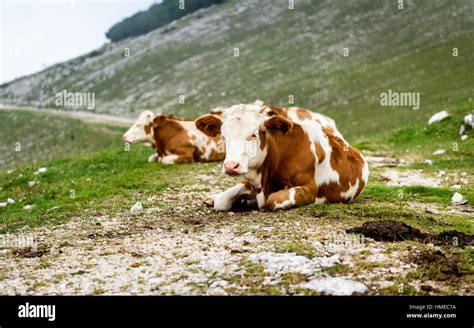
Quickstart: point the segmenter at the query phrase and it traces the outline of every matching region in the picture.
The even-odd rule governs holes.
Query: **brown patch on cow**
[[[150,135],[152,130],[153,126],[152,124],[148,124],[144,126],[145,133],[148,135]]]
[[[266,134],[265,130],[260,128],[259,130],[259,134],[260,148],[261,150],[265,149],[267,143],[266,140]]]
[[[219,116],[220,116],[224,113],[225,109],[224,107],[216,107],[218,108],[214,108],[209,111],[209,114],[213,114]]]
[[[330,163],[332,169],[339,173],[339,183],[334,182],[318,186],[318,198],[325,198],[328,203],[341,202],[346,203],[351,201],[352,199],[341,198],[340,192],[347,192],[351,186],[355,185],[358,178],[359,182],[359,186],[358,190],[354,196],[354,199],[364,189],[365,183],[362,179],[362,172],[364,164],[364,161],[360,153],[349,145],[345,143],[342,139],[335,135],[332,128],[324,127],[322,129],[329,141],[329,143],[332,149]]]
[[[220,119],[214,115],[210,114],[207,114],[202,116],[196,120],[195,124],[198,130],[211,137],[215,137],[219,135],[221,132],[221,127],[222,123],[221,119]]]
[[[214,137],[205,136],[207,139],[206,144],[206,148],[200,147],[195,146],[194,157],[196,162],[201,162],[220,161],[225,158],[225,153],[222,139],[220,136]],[[207,147],[213,147],[210,152],[207,158],[203,156],[206,151]],[[191,139],[194,141],[198,139],[193,135]],[[213,148],[218,148],[216,149]]]
[[[289,120],[285,118],[279,116],[275,116],[265,121],[264,125],[267,130],[273,133],[282,133],[285,135],[287,135],[293,127],[293,123]]]
[[[324,160],[326,156],[325,152],[323,148],[319,142],[316,142],[315,145],[316,150],[316,154],[318,161],[318,163],[320,163]]]
[[[193,119],[189,118],[184,118],[178,117],[172,114],[161,114],[154,117],[162,117],[173,120],[178,121],[193,121]]]
[[[297,117],[301,120],[311,119],[312,116],[310,111],[306,109],[300,108],[299,107],[296,111],[296,113]]]
[[[310,142],[306,134],[300,125],[294,124],[283,118],[279,117],[274,117],[264,123],[274,120],[269,125],[273,130],[267,130],[266,137],[267,156],[263,164],[259,169],[262,176],[262,189],[267,199],[267,208],[272,209],[272,204],[281,203],[283,198],[288,196],[288,188],[299,187],[295,196],[295,206],[305,205],[315,201],[317,189],[314,178],[314,171],[316,163],[314,156],[309,156],[311,153]],[[289,122],[293,128],[288,131],[288,124],[284,122]],[[281,127],[283,131],[276,130],[276,127]],[[287,133],[281,133],[287,131]]]
[[[266,114],[268,116],[279,116],[287,118],[288,117],[286,108],[282,108],[276,107],[270,106],[272,107],[264,107],[264,110],[267,109]]]
[[[189,139],[186,129],[174,119],[170,119],[165,115],[160,115],[155,117],[153,121],[154,131],[154,138],[156,146],[156,150],[161,158],[170,154],[177,155],[179,156],[175,161],[175,163],[188,163],[194,161],[194,148]]]

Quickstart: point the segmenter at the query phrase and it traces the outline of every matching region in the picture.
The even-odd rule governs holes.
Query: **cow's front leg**
[[[159,154],[157,153],[155,153],[151,155],[148,158],[148,162],[152,163],[153,162],[158,162],[159,160]]]
[[[185,156],[173,154],[171,155],[164,156],[161,160],[161,163],[166,164],[176,164],[191,163],[194,161],[193,160],[192,156]]]
[[[239,200],[244,196],[252,195],[252,188],[248,183],[244,181],[225,191],[211,196],[209,199],[204,202],[207,206],[212,207],[217,211],[229,211],[235,203]]]
[[[277,210],[300,206],[312,203],[314,203],[316,196],[316,189],[305,186],[295,187],[281,190],[277,192],[270,194],[265,203],[265,208],[269,210]]]

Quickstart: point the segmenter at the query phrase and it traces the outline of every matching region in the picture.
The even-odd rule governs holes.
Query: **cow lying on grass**
[[[368,165],[360,153],[349,145],[338,131],[312,120],[304,120],[299,124],[281,116],[268,116],[252,105],[236,105],[226,110],[222,118],[211,115],[205,115],[196,120],[197,128],[213,138],[222,135],[226,148],[226,155],[223,166],[223,172],[229,175],[241,176],[244,178],[240,183],[226,191],[212,196],[205,203],[219,211],[227,211],[242,198],[255,199],[259,208],[272,210],[285,209],[312,203],[325,203],[350,202],[363,191],[368,179]]]
[[[123,140],[128,143],[141,143],[153,147],[157,152],[149,157],[149,162],[159,162],[165,164],[190,163],[195,161],[200,162],[219,161],[225,157],[224,145],[220,137],[209,137],[197,130],[194,121],[190,120],[177,118],[171,115],[156,115],[152,112],[147,110],[141,113],[138,119],[132,126],[123,136]]]

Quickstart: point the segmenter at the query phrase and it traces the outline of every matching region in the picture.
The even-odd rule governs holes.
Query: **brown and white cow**
[[[313,203],[345,203],[351,201],[362,192],[368,180],[368,166],[362,155],[345,141],[340,133],[315,121],[305,120],[300,124],[281,116],[268,116],[251,105],[235,105],[226,110],[222,118],[210,115],[205,115],[196,120],[196,127],[208,135],[215,137],[222,135],[227,151],[223,166],[223,172],[229,175],[242,176],[243,181],[228,190],[212,196],[206,203],[219,211],[228,211],[234,203],[243,198],[256,199],[259,208],[265,208],[271,210],[283,209]]]
[[[140,114],[138,119],[132,126],[123,136],[124,141],[130,143],[140,143],[149,145],[155,149],[157,152],[149,157],[150,162],[157,161],[161,163],[168,164],[198,162],[206,162],[222,160],[225,156],[224,144],[220,137],[209,137],[198,130],[192,120],[177,118],[171,115],[155,115],[150,111],[145,111]]]

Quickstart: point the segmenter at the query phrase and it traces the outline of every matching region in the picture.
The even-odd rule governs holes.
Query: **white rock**
[[[30,187],[30,188],[37,184],[37,181],[35,180],[33,181],[29,181],[28,183],[28,187]]]
[[[455,184],[456,185],[452,185],[451,188],[455,190],[457,190],[461,189],[461,185]]]
[[[138,213],[143,212],[143,207],[141,202],[137,202],[131,207],[130,211],[133,213]]]
[[[456,205],[464,204],[467,203],[467,200],[464,199],[463,195],[457,192],[452,196],[452,203]]]
[[[43,167],[41,169],[40,167],[37,171],[33,172],[34,175],[38,175],[38,174],[47,172],[47,168]]]
[[[431,166],[432,164],[433,166],[433,161],[428,159],[427,160],[426,158],[425,163]]]
[[[218,280],[211,283],[212,284],[208,287],[213,288],[225,288],[229,286],[229,282],[225,280]]]
[[[467,140],[468,136],[466,135],[462,135],[461,137],[461,141],[463,141]]]
[[[0,207],[5,207],[9,204],[7,202],[0,202]]]
[[[387,185],[392,186],[416,186],[439,187],[441,184],[441,180],[438,178],[424,176],[421,171],[417,170],[412,170],[402,171],[394,170],[390,169],[383,172],[381,175],[387,181]]]
[[[25,205],[23,208],[23,209],[28,210],[30,210],[34,208],[36,206],[34,205]]]
[[[317,291],[323,293],[333,295],[351,295],[355,292],[364,293],[368,290],[367,286],[359,282],[349,279],[341,277],[330,277],[326,278],[318,278],[302,284],[300,284],[300,287]]]
[[[10,174],[15,171],[13,170],[9,170],[8,169],[7,174]]]
[[[474,130],[474,118],[473,114],[467,114],[464,118],[464,122],[466,125],[470,125],[472,129],[473,128]]]
[[[272,274],[279,273],[298,272],[304,274],[311,274],[323,267],[331,266],[339,262],[339,258],[335,255],[330,257],[317,257],[312,259],[292,253],[274,253],[269,252],[265,253],[258,253],[252,254],[247,258],[253,262],[259,262],[263,264],[265,272],[272,273]]]
[[[12,204],[16,203],[15,202],[15,200],[10,198],[8,198],[7,201],[7,203]]]
[[[442,177],[446,175],[446,171],[439,171],[437,175],[439,176],[437,177]]]
[[[432,116],[431,117],[428,122],[428,125],[432,125],[430,124],[441,121],[450,115],[448,113],[447,111],[442,111],[437,113]]]
[[[432,208],[426,208],[425,211],[429,213],[437,215],[440,214],[440,211],[436,209]]]
[[[442,155],[446,153],[446,150],[444,149],[438,149],[440,150],[435,150],[437,151],[433,152],[433,155]]]

